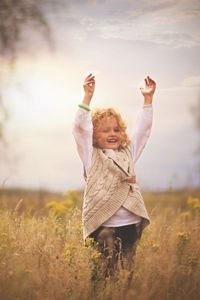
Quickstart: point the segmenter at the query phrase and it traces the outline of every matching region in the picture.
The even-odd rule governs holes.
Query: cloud
[[[122,19],[125,15],[131,17],[141,17],[149,15],[155,16],[166,15],[176,22],[177,22],[177,17],[181,19],[199,18],[200,14],[200,4],[199,0],[193,0],[189,1],[183,0],[176,1],[172,0],[148,0],[150,1],[144,0],[139,1],[127,0],[93,0],[83,1],[79,0],[74,2],[80,5],[87,4],[93,7],[92,12],[95,13],[96,9],[103,8],[103,11],[108,11],[110,16],[116,16]],[[103,15],[100,16],[102,17],[106,16],[106,14]],[[173,18],[176,17],[176,19]]]
[[[200,44],[200,37],[194,36],[191,34],[179,32],[178,32],[167,31],[160,34],[156,34],[152,36],[152,40],[156,43],[167,46],[168,47],[178,48],[183,47],[188,47],[199,46]]]
[[[175,17],[176,17],[175,22],[177,22],[177,16],[179,19],[194,18],[198,18],[200,15],[200,10],[199,12],[200,5],[199,1],[195,0],[189,1],[182,0],[178,1],[170,0],[159,0],[161,1],[153,0],[149,1],[148,0],[148,5],[144,7],[143,13],[151,14],[155,15],[156,13],[159,17],[160,14],[168,15],[171,19]]]
[[[164,88],[158,88],[158,91],[163,92],[179,92],[183,91],[185,92],[196,91],[200,90],[200,75],[198,76],[192,76],[184,78],[180,84],[175,86]]]
[[[188,1],[182,0],[178,1],[170,0],[160,0],[138,1],[120,0],[116,1],[112,0],[98,1],[91,0],[85,1],[76,0],[71,2],[69,11],[64,19],[64,23],[65,29],[68,33],[68,39],[75,40],[85,41],[88,37],[92,40],[94,37],[104,39],[120,39],[122,40],[151,42],[157,45],[169,48],[192,47],[200,45],[200,34],[199,30],[200,16],[200,2],[196,0]]]

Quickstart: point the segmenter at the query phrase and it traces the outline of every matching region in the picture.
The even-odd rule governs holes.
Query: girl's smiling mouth
[[[116,138],[110,138],[112,139],[108,139],[107,142],[110,143],[114,143],[118,142],[118,139]]]

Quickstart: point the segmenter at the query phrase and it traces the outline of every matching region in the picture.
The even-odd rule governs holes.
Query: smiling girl
[[[134,171],[134,165],[140,156],[144,148],[149,137],[152,125],[152,103],[153,97],[156,87],[156,83],[148,76],[145,80],[145,87],[141,89],[144,99],[144,104],[142,108],[133,133],[129,139],[126,130],[126,126],[120,115],[113,108],[103,109],[97,109],[90,114],[90,104],[95,88],[95,76],[90,74],[85,78],[84,85],[85,94],[82,104],[79,104],[79,109],[76,116],[73,129],[73,134],[75,138],[78,152],[83,163],[86,182],[84,197],[83,212],[82,216],[83,220],[83,227],[84,243],[87,244],[87,237],[92,238],[97,242],[98,248],[104,259],[104,276],[107,277],[115,275],[118,269],[126,270],[127,278],[127,282],[129,285],[133,274],[133,265],[137,244],[141,237],[143,230],[150,222]]]

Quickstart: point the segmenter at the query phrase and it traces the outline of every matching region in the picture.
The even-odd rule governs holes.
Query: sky
[[[157,0],[142,1],[126,0],[76,0],[67,2],[60,11],[46,13],[52,32],[53,42],[50,48],[45,39],[35,31],[25,31],[24,36],[28,50],[21,47],[14,69],[10,71],[5,60],[1,61],[4,76],[1,80],[5,105],[10,115],[6,126],[7,148],[1,160],[0,184],[12,187],[41,188],[64,192],[69,189],[84,189],[83,170],[81,161],[78,156],[74,139],[72,135],[72,126],[78,106],[83,97],[83,80],[90,72],[96,76],[96,89],[90,108],[103,107],[114,107],[120,112],[128,127],[127,132],[132,133],[137,116],[143,105],[143,97],[139,88],[144,86],[144,78],[148,75],[156,81],[157,87],[153,102],[153,123],[151,135],[141,156],[135,165],[136,177],[142,190],[159,190],[197,186],[200,184],[200,179],[197,170],[199,159],[196,153],[199,144],[199,133],[195,128],[195,121],[191,111],[191,106],[196,106],[200,93],[200,2],[196,0],[187,1]]]

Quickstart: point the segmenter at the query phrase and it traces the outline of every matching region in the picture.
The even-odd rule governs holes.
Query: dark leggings
[[[116,275],[116,271],[120,269],[128,271],[129,275],[129,281],[132,279],[133,271],[134,259],[137,245],[141,235],[138,224],[133,224],[124,226],[116,227],[107,227],[101,226],[89,236],[94,239],[97,243],[98,247],[98,251],[101,252],[104,259],[104,270],[103,272],[105,277]]]

